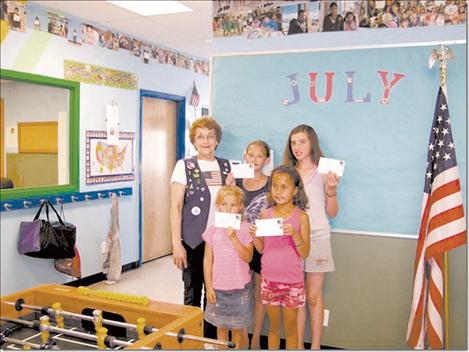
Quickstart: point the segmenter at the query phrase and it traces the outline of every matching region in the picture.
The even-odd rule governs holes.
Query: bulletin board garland
[[[138,83],[136,75],[129,72],[111,69],[105,67],[68,60],[64,60],[64,78],[68,80],[76,81],[84,83],[100,85],[104,85],[117,88],[132,89],[138,89]]]

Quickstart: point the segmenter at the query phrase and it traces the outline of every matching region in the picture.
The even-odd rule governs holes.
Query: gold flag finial
[[[436,62],[439,62],[440,72],[440,85],[446,95],[447,67],[448,59],[455,62],[455,56],[454,52],[451,48],[444,45],[440,43],[438,49],[433,49],[430,55],[428,64],[430,69],[434,66]]]

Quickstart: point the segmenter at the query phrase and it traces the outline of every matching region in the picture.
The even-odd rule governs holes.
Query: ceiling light
[[[160,1],[162,0],[154,1],[109,1],[108,2],[143,16],[147,16],[169,14],[176,13],[189,12],[194,10],[184,5],[178,1]]]

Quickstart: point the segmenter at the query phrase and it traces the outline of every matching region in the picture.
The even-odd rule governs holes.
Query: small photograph
[[[317,32],[320,30],[320,2],[316,0],[308,2],[282,6],[282,13],[283,33],[286,35]]]
[[[25,3],[20,1],[1,1],[2,5],[2,15],[8,22],[10,29],[16,31],[25,32],[27,23],[26,22],[26,18]]]
[[[153,58],[159,62],[157,63],[164,64],[165,64],[165,50],[162,48],[158,47],[158,48],[153,49]]]
[[[200,60],[194,60],[193,63],[193,70],[194,72],[199,74],[203,74],[203,62]]]
[[[257,1],[231,1],[217,1],[213,3],[213,15],[212,24],[214,37],[240,36],[244,34],[247,22],[247,13],[252,10],[247,6],[251,3],[257,4]]]
[[[270,37],[276,37],[283,36],[286,29],[284,29],[284,23],[282,11],[282,7],[278,6],[273,1],[268,3],[263,3],[248,12],[246,16],[246,26],[245,30],[247,38],[250,39]]]
[[[344,31],[344,16],[340,13],[344,13],[339,9],[339,3],[342,7],[344,4],[344,2],[323,2],[325,17],[324,15],[322,26],[322,32],[339,31]]]
[[[33,30],[40,31],[41,31],[41,24],[40,20],[38,16],[36,16],[33,22],[33,27],[32,25]]]
[[[109,49],[116,51],[119,49],[119,34],[115,32],[111,32],[111,38],[110,42],[108,46],[108,50]]]
[[[206,61],[202,61],[202,74],[207,75],[209,75],[210,69],[209,62]]]
[[[122,49],[130,51],[131,49],[132,42],[130,38],[127,36],[123,34],[119,34],[119,48]]]
[[[95,46],[99,46],[100,30],[89,24],[83,23],[82,24],[82,31],[81,29],[82,35],[82,42],[91,45]]]
[[[81,21],[75,18],[68,18],[69,21],[68,26],[69,30],[68,31],[68,39],[69,43],[71,43],[75,45],[80,45],[83,43],[82,42]]]
[[[47,31],[48,17],[47,10],[39,6],[36,6],[32,3],[28,3],[27,7],[27,11],[28,15],[26,17],[27,23],[27,27],[34,30],[39,31]],[[5,1],[1,1],[3,7]]]
[[[141,56],[141,48],[142,44],[140,40],[134,38],[133,40],[132,38],[131,52],[134,56],[139,57]]]
[[[177,55],[176,52],[167,49],[163,49],[165,50],[165,64],[174,65],[175,67],[177,59]]]
[[[355,0],[353,1],[346,1],[340,4],[339,8],[341,13],[343,14],[344,20],[344,31],[353,31],[358,29],[359,23],[360,14],[362,1]]]
[[[401,2],[393,0],[389,2],[382,0],[377,0],[375,1],[369,0],[363,3],[359,12],[359,27],[379,28],[417,27],[420,23],[418,12],[419,1],[406,2],[402,1]],[[425,11],[423,7],[421,10]]]
[[[107,48],[109,43],[111,39],[111,33],[112,32],[100,29],[99,30],[99,37],[98,46],[101,47]]]
[[[143,61],[145,64],[149,64],[151,58],[152,48],[151,50],[151,45],[147,43],[143,43],[142,48],[142,57]]]
[[[51,12],[48,12],[48,27],[47,31],[52,34],[60,36],[67,39],[69,30],[68,25],[68,18]]]
[[[176,66],[182,68],[189,70],[190,70],[191,64],[191,59],[186,56],[182,54],[178,53],[176,57]]]

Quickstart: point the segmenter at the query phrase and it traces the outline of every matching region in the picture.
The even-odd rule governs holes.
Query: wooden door
[[[170,177],[176,161],[176,129],[177,107],[176,102],[148,97],[142,97],[142,105],[142,186],[142,261],[145,262],[172,253],[172,248],[170,228]]]

